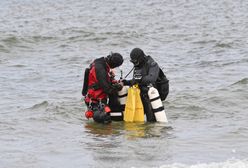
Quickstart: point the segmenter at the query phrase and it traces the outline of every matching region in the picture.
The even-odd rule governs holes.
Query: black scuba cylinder
[[[92,104],[93,108],[92,106],[93,114],[94,112],[93,118],[95,122],[107,124],[107,123],[111,123],[111,119],[110,112],[108,111],[106,111],[106,107],[108,107],[109,109],[109,107],[101,103],[93,105]]]
[[[89,78],[90,68],[86,68],[85,70],[84,77],[84,81],[83,85],[82,94],[84,96],[87,94],[88,90],[88,82]]]

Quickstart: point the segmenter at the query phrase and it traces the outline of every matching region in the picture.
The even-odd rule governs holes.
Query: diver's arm
[[[106,94],[111,94],[116,91],[112,86],[111,82],[107,79],[108,74],[106,69],[107,68],[103,66],[105,65],[98,63],[95,64],[96,77],[98,81],[99,87],[103,89]]]
[[[142,77],[140,84],[145,85],[149,85],[150,83],[154,84],[156,81],[159,75],[159,68],[158,64],[154,61],[153,61],[148,64],[149,68],[148,74],[146,76]]]

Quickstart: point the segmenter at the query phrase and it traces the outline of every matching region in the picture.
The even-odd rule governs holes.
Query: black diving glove
[[[124,79],[120,81],[122,82],[124,86],[131,86],[131,81],[133,80],[128,80]]]
[[[112,83],[112,87],[116,90],[118,91],[122,90],[123,86],[122,85],[118,83],[114,83],[113,85]]]
[[[135,85],[136,84],[140,84],[141,83],[141,79],[132,79],[131,82],[131,86]]]

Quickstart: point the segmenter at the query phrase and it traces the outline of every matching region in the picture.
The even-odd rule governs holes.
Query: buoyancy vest
[[[169,92],[169,81],[163,71],[153,59],[149,56],[147,56],[146,59],[147,60],[145,64],[143,66],[136,68],[135,67],[134,74],[134,78],[137,77],[141,76],[143,77],[148,75],[151,68],[154,70],[153,73],[154,76],[157,76],[157,78],[153,78],[152,75],[149,75],[150,80],[149,78],[148,82],[149,80],[153,86],[158,90],[160,97],[162,101],[165,100]],[[143,86],[145,86],[144,83]],[[135,74],[136,73],[138,74]],[[142,84],[141,85],[142,87]]]
[[[85,100],[87,102],[93,101],[91,102],[107,99],[108,95],[104,92],[103,88],[100,87],[98,83],[99,83],[97,78],[96,71],[95,63],[92,63],[91,66],[89,73],[88,80],[88,89],[87,94]],[[109,71],[110,73],[110,68],[106,63],[106,69],[101,70],[104,71],[106,71],[107,77],[105,78],[109,81],[107,82],[111,82],[110,80]]]

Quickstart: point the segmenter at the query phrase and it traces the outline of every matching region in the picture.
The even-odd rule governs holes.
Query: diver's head
[[[130,60],[134,65],[135,66],[139,66],[144,64],[145,60],[145,55],[143,51],[144,50],[142,50],[139,48],[135,48],[131,51],[130,56],[131,60]]]
[[[111,69],[118,67],[121,65],[122,65],[123,61],[123,58],[121,54],[117,53],[112,53],[106,57],[106,61],[108,65],[109,65]]]

